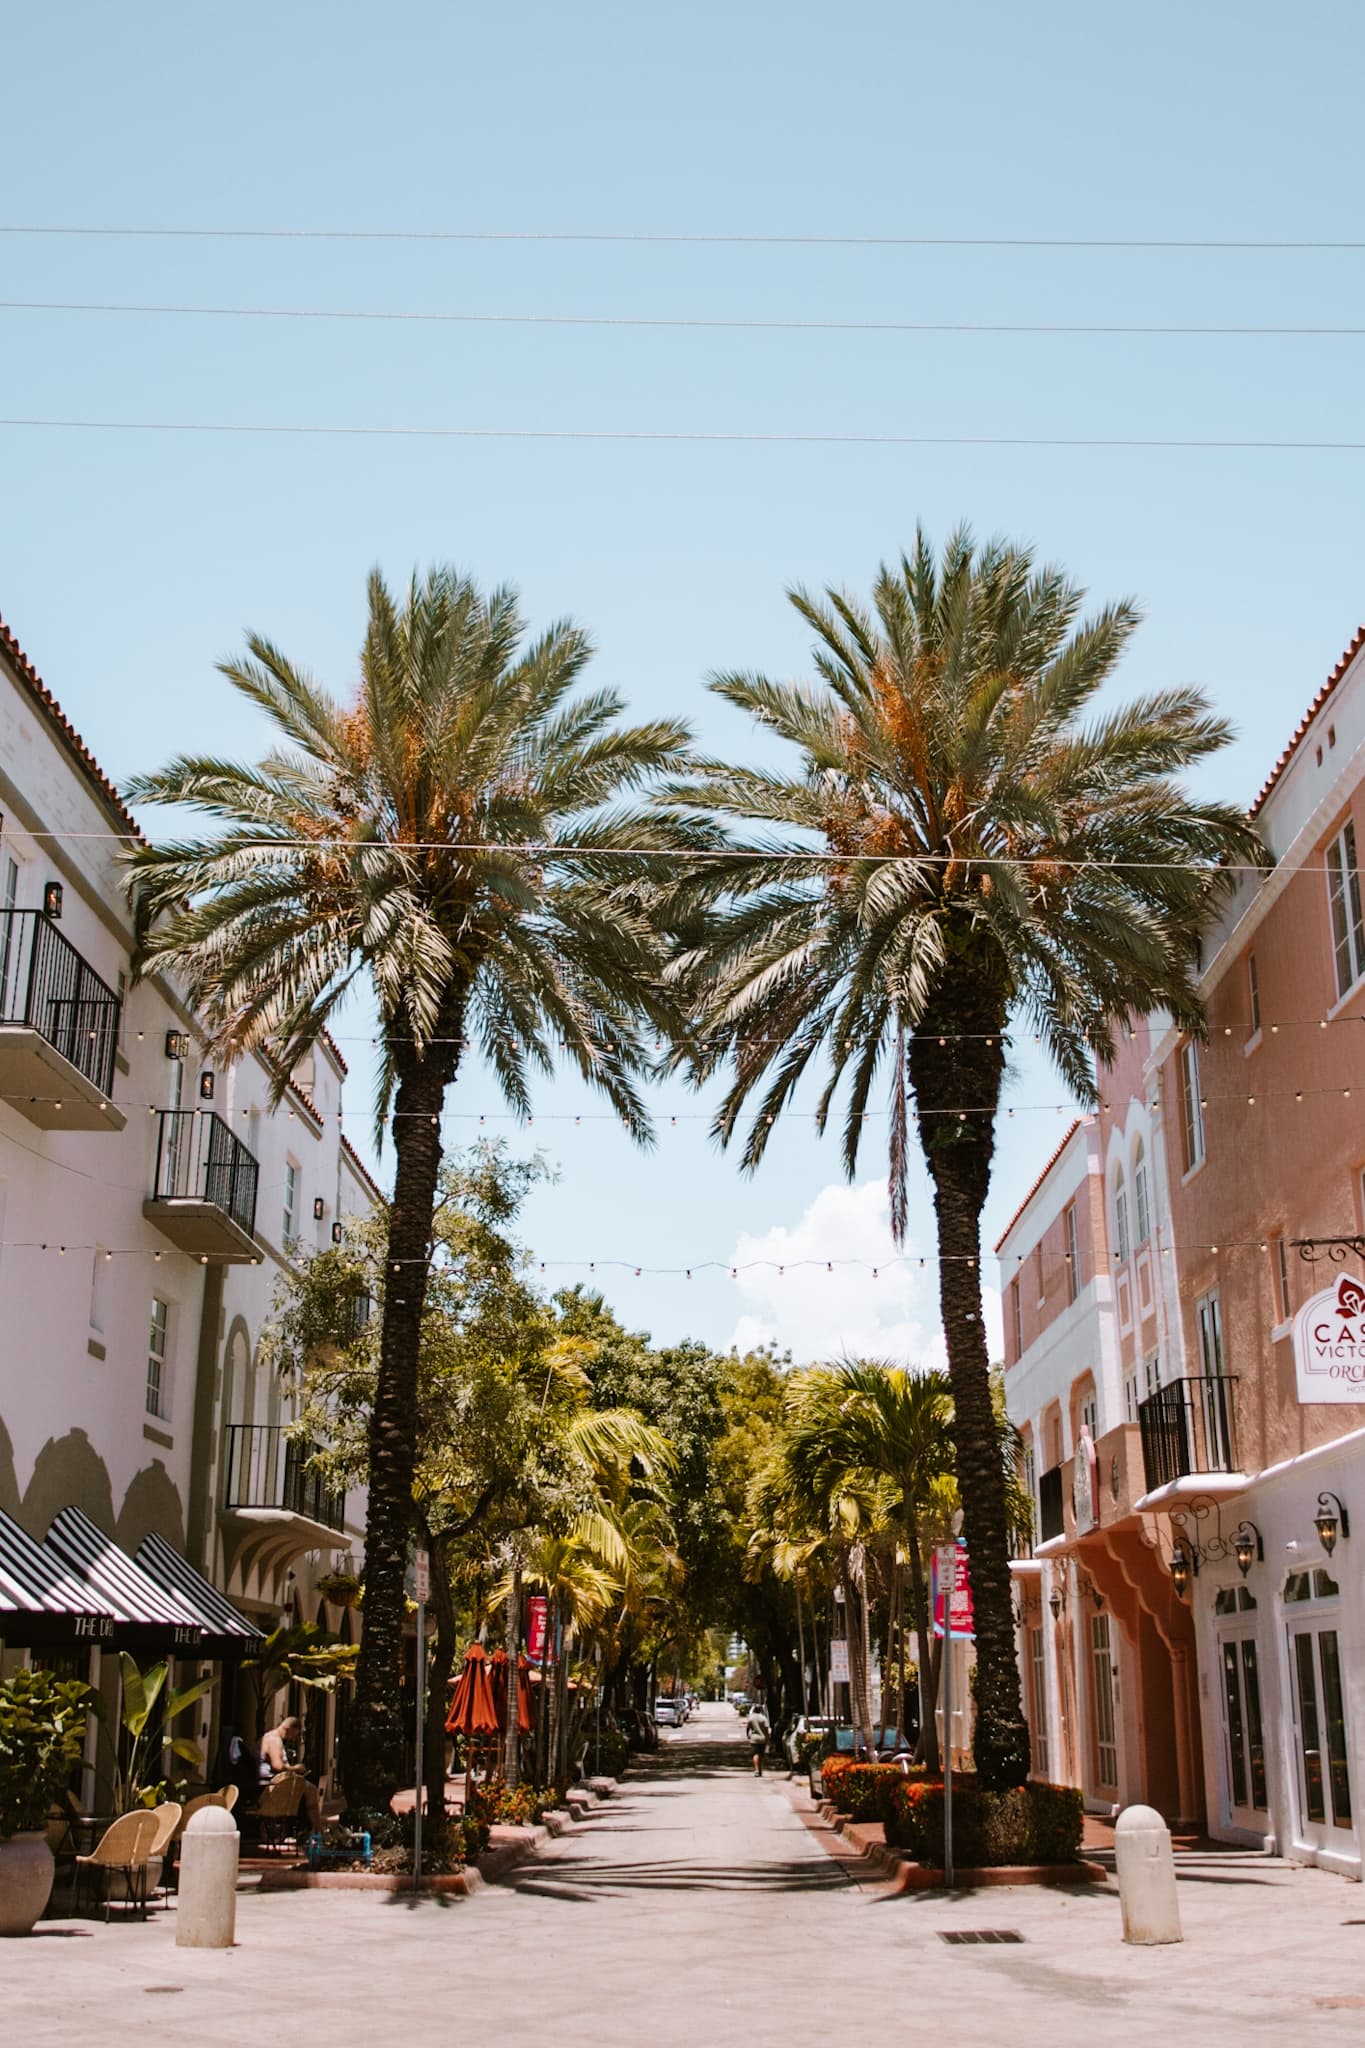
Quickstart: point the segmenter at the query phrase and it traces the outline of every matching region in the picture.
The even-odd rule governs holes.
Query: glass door
[[[1294,1708],[1297,1757],[1298,1836],[1315,1846],[1340,1847],[1354,1843],[1353,1804],[1337,1613],[1334,1606],[1339,1588],[1325,1569],[1293,1574],[1286,1585],[1290,1688]],[[1315,1611],[1293,1613],[1293,1606],[1311,1601]]]
[[[1223,1693],[1225,1754],[1228,1768],[1229,1818],[1234,1824],[1264,1828],[1269,1819],[1257,1649],[1254,1637],[1224,1637],[1219,1641]]]
[[[1116,1672],[1111,1644],[1111,1627],[1109,1614],[1101,1612],[1092,1616],[1089,1623],[1092,1690],[1092,1766],[1096,1787],[1116,1791],[1118,1786]]]

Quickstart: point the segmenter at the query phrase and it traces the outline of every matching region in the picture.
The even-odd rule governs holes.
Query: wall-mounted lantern
[[[1319,1495],[1315,1526],[1320,1541],[1329,1558],[1334,1551],[1339,1534],[1344,1539],[1349,1538],[1350,1532],[1349,1514],[1337,1495],[1324,1491]]]
[[[1244,1520],[1235,1533],[1232,1540],[1234,1557],[1241,1575],[1245,1578],[1249,1572],[1252,1562],[1264,1562],[1264,1548],[1259,1528]]]
[[[63,886],[59,880],[51,879],[44,884],[42,904],[44,915],[52,921],[60,921],[62,916],[63,896]]]
[[[165,1035],[165,1058],[174,1061],[183,1061],[188,1058],[190,1051],[190,1040],[188,1034],[176,1029],[169,1029]]]
[[[215,1085],[215,1076],[212,1070],[206,1070],[201,1073],[199,1081],[199,1097],[201,1101],[210,1102],[214,1099]]]
[[[1197,1557],[1193,1552],[1187,1552],[1183,1544],[1177,1542],[1170,1561],[1170,1570],[1174,1589],[1178,1597],[1185,1599],[1192,1575],[1197,1575],[1198,1566]]]
[[[331,1227],[331,1240],[334,1245],[340,1245],[342,1242],[342,1225],[340,1220],[334,1220]]]
[[[322,1221],[325,1214],[325,1203],[323,1197],[319,1196],[314,1198],[313,1207],[313,1216],[315,1221]]]

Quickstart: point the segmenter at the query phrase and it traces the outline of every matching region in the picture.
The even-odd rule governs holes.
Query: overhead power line
[[[1365,241],[1321,238],[1149,237],[1064,237],[940,236],[876,234],[689,232],[579,229],[219,227],[12,223],[0,225],[0,236],[107,239],[572,244],[671,246],[866,248],[1096,251],[1100,250],[1277,253],[1356,252],[1365,250]]]
[[[0,428],[171,434],[512,441],[579,443],[925,447],[1236,452],[1365,452],[1365,440],[1242,437],[987,435],[653,429],[554,428],[150,420],[0,416]]]
[[[290,321],[363,322],[655,330],[1009,336],[1272,338],[1359,338],[1365,335],[1365,325],[1012,322],[807,319],[539,312],[303,307],[201,304],[0,300],[0,312],[192,317]]]

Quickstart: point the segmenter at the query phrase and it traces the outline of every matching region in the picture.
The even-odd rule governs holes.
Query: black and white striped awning
[[[61,1510],[49,1528],[46,1545],[116,1617],[115,1643],[150,1647],[159,1651],[192,1655],[203,1646],[206,1630],[202,1616],[184,1599],[156,1582],[76,1506]]]
[[[12,1647],[31,1647],[56,1643],[108,1643],[113,1639],[118,1622],[113,1607],[49,1547],[34,1540],[22,1527],[0,1511],[0,1640]]]
[[[206,1632],[205,1649],[218,1656],[242,1655],[260,1643],[261,1631],[243,1616],[159,1534],[153,1532],[144,1538],[134,1556],[134,1563],[163,1588],[198,1614]]]

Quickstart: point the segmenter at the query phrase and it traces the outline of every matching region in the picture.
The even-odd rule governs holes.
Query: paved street
[[[522,1870],[470,1900],[405,1902],[338,1892],[241,1899],[236,1950],[223,1955],[176,1950],[171,1914],[139,1927],[60,1923],[0,1949],[0,2005],[7,2035],[31,2047],[122,2042],[132,2028],[215,2048],[253,2037],[283,2048],[330,2038],[444,2045],[481,2035],[512,2048],[552,2040],[569,2048],[685,2042],[720,2048],[892,2039],[907,2027],[960,2044],[1164,2044],[1177,2029],[1204,2042],[1359,2041],[1365,2021],[1365,1902],[1359,1888],[1323,1874],[1237,1858],[1203,1860],[1182,1886],[1183,1947],[1146,1952],[1121,1945],[1117,1893],[1075,1895],[1020,1889],[958,1897],[885,1899],[827,1852],[828,1834],[802,1821],[781,1778],[755,1784],[730,1710],[712,1706],[687,1728],[667,1734],[657,1764],[627,1779],[616,1799]],[[1019,1947],[948,1947],[943,1929],[1016,1928]]]

